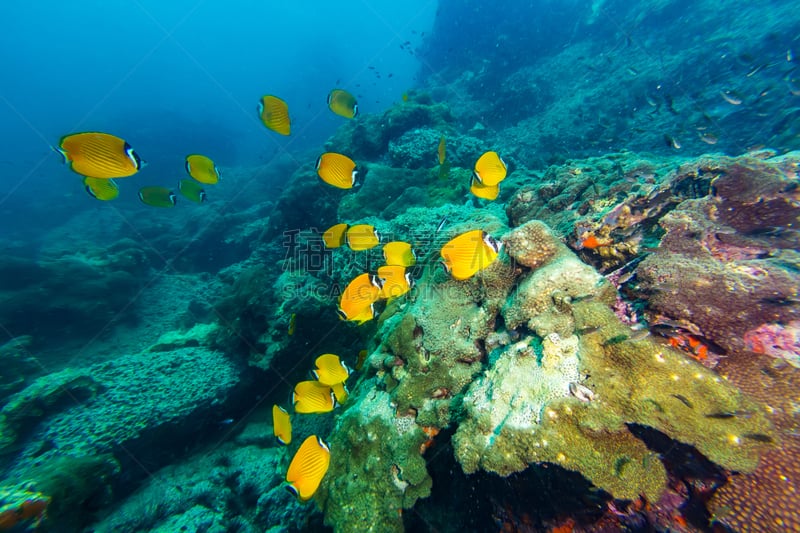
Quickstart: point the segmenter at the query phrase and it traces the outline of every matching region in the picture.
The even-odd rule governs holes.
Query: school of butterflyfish
[[[352,371],[336,354],[325,353],[315,359],[315,368],[310,372],[313,379],[296,383],[291,396],[291,407],[295,414],[328,413],[347,401],[348,393],[346,382]],[[287,488],[302,501],[308,501],[317,490],[327,471],[330,461],[330,448],[318,435],[311,435],[305,439],[295,453],[288,468],[286,476]],[[292,427],[291,416],[288,410],[277,404],[272,409],[274,435],[278,442],[288,446],[292,441]]]
[[[322,232],[322,241],[327,249],[346,248],[356,253],[368,251],[382,245],[383,264],[374,272],[364,272],[351,279],[340,295],[337,310],[342,320],[362,324],[376,317],[375,303],[402,297],[415,286],[410,270],[417,264],[417,252],[410,243],[398,240],[382,243],[382,236],[373,225],[338,223]],[[134,176],[145,166],[145,162],[124,139],[111,134],[98,132],[80,132],[62,137],[57,148],[72,171],[82,176],[82,184],[87,193],[97,200],[110,201],[120,197],[120,188],[115,180]],[[346,382],[352,370],[336,355],[323,353],[316,360],[311,379],[296,384],[291,395],[291,408],[296,415],[330,412],[348,400]],[[441,264],[454,280],[467,280],[492,264],[498,256],[501,246],[497,240],[480,228],[458,234],[440,248]],[[331,450],[318,435],[310,435],[302,443],[291,460],[286,476],[287,487],[302,501],[308,501],[317,490],[329,467]],[[184,168],[189,177],[180,180],[177,189],[180,195],[192,202],[200,204],[208,199],[205,187],[218,184],[221,173],[212,159],[202,154],[185,155]],[[487,151],[475,162],[469,186],[470,192],[477,198],[492,201],[498,197],[500,185],[507,175],[507,165],[495,151]],[[316,160],[316,174],[325,185],[341,189],[351,189],[360,186],[358,164],[344,153],[324,152]],[[257,114],[264,126],[275,133],[286,136],[292,134],[288,103],[275,95],[265,95],[258,101]],[[177,204],[177,195],[168,186],[148,185],[139,189],[138,198],[147,206],[169,208]],[[358,117],[358,102],[347,90],[336,88],[327,95],[327,106],[336,115],[351,119]],[[279,444],[288,445],[292,442],[292,417],[287,409],[275,404],[272,411],[274,434]],[[442,135],[436,148],[440,178],[449,176],[450,163],[447,159],[446,138]],[[364,364],[366,350],[358,355],[357,370]],[[296,326],[293,314],[288,331],[292,336]]]

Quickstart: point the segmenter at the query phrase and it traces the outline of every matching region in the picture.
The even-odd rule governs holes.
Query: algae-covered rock
[[[92,397],[99,391],[103,389],[103,385],[94,378],[91,372],[84,369],[68,369],[40,377],[23,390],[11,396],[0,412],[0,453],[7,452],[19,437],[31,430],[36,424],[62,410],[74,407],[76,403]]]
[[[236,385],[240,383],[240,368],[220,352],[201,347],[185,347],[169,351],[121,355],[110,361],[79,369],[68,370],[39,378],[30,386],[13,397],[3,409],[0,425],[2,429],[4,453],[19,448],[18,459],[9,465],[9,475],[21,476],[20,470],[28,462],[54,460],[66,453],[76,456],[95,456],[124,446],[130,453],[118,458],[139,473],[138,464],[129,464],[132,454],[138,461],[163,459],[163,450],[154,444],[170,438],[174,446],[194,433],[203,424],[213,424],[217,406],[232,394]]]
[[[437,171],[430,168],[419,168],[413,169],[389,167],[377,164],[370,164],[365,170],[363,184],[356,193],[343,197],[338,207],[338,221],[349,222],[371,216],[379,216],[383,219],[390,219],[402,214],[410,207],[433,207],[460,200],[466,191],[466,185],[455,186],[459,183],[452,178],[440,179]],[[467,184],[469,179],[462,179],[460,184]]]
[[[347,154],[357,161],[366,159],[373,160],[386,153],[390,140],[400,138],[404,132],[417,128],[428,127],[442,131],[454,121],[449,108],[446,104],[432,102],[428,99],[420,99],[396,104],[381,115],[362,115],[338,129],[325,145],[326,150]],[[431,161],[433,161],[436,153],[436,144],[431,150]]]

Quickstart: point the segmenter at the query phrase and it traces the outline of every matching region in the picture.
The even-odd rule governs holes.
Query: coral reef
[[[547,168],[542,175],[534,171],[521,169],[513,176],[517,189],[506,205],[506,212],[512,226],[517,226],[534,219],[544,220],[558,234],[564,236],[572,234],[576,224],[585,217],[591,218],[605,213],[615,204],[617,197],[636,196],[650,190],[658,178],[667,174],[673,167],[673,158],[647,158],[631,153],[623,152],[579,160],[571,160]]]
[[[752,355],[748,357],[722,359],[718,368],[721,374],[747,394],[763,403],[766,412],[776,427],[779,446],[766,451],[762,457],[757,470],[751,474],[735,473],[730,476],[727,483],[715,493],[709,505],[713,520],[724,524],[737,531],[778,530],[800,530],[800,490],[797,485],[800,474],[797,459],[800,449],[800,418],[797,406],[797,391],[800,386],[800,370],[764,355]]]
[[[532,250],[514,248],[515,257],[527,262],[535,250],[557,250],[551,260],[519,282],[516,296],[504,311],[506,326],[516,329],[524,316],[535,336],[523,336],[520,341],[502,350],[494,366],[472,384],[464,399],[466,415],[454,435],[455,454],[467,473],[481,468],[507,475],[535,462],[551,462],[579,472],[617,498],[634,499],[641,493],[653,502],[659,499],[666,480],[663,468],[648,449],[627,430],[626,425],[633,423],[658,429],[674,439],[694,445],[714,461],[734,470],[753,470],[764,443],[743,439],[744,433],[770,434],[772,428],[763,413],[735,424],[715,422],[706,415],[721,411],[757,409],[755,405],[710,371],[646,337],[638,339],[616,317],[608,304],[610,284],[555,242],[546,246],[540,245],[542,231],[537,223],[530,223],[511,233],[531,233]],[[676,383],[681,383],[681,394],[671,393]],[[515,235],[513,241],[527,240]]]
[[[796,305],[800,280],[797,274],[799,240],[794,225],[800,215],[800,196],[795,179],[788,177],[783,169],[797,167],[799,156],[790,154],[784,157],[763,161],[745,157],[733,161],[725,160],[719,163],[709,181],[710,194],[700,199],[682,202],[657,220],[665,233],[657,250],[641,262],[637,270],[638,292],[647,296],[647,316],[654,323],[677,323],[686,330],[709,339],[731,354],[745,350],[748,344],[760,351],[766,351],[763,336],[778,324],[787,326],[800,318],[800,308]],[[784,353],[784,357],[796,358],[797,354]],[[790,342],[786,347],[790,352],[793,348]]]
[[[543,223],[533,221],[507,234],[503,240],[513,262],[497,261],[478,276],[464,282],[453,281],[441,272],[428,267],[405,305],[388,307],[380,318],[379,343],[368,358],[368,372],[358,382],[330,437],[332,464],[317,496],[327,520],[338,532],[365,529],[394,531],[402,529],[402,511],[430,491],[430,479],[420,458],[440,428],[452,428],[454,455],[466,473],[480,469],[506,476],[536,463],[553,463],[580,473],[618,499],[636,499],[640,494],[656,502],[666,487],[666,473],[658,457],[627,428],[630,423],[654,428],[679,441],[691,444],[718,464],[740,471],[754,470],[760,453],[769,447],[774,432],[762,409],[712,372],[651,338],[638,336],[617,318],[611,307],[617,297],[613,286],[568,250]],[[749,412],[749,417],[714,418],[720,412]],[[491,234],[503,230],[498,221],[485,227]]]

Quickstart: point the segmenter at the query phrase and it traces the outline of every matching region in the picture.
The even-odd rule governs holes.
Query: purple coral
[[[785,360],[794,367],[800,368],[800,321],[794,319],[785,326],[778,323],[766,323],[748,331],[744,335],[745,346],[749,350],[757,353],[761,353]]]

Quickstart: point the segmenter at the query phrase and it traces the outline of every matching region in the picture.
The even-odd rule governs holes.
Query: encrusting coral
[[[531,263],[529,255],[539,248],[558,250],[546,264],[524,277],[505,311],[506,324],[513,329],[524,321],[537,335],[527,335],[497,356],[497,363],[472,385],[463,402],[467,416],[454,435],[455,454],[468,473],[481,468],[506,475],[537,462],[551,462],[579,472],[617,498],[632,499],[643,493],[651,501],[658,500],[666,479],[663,466],[649,450],[628,431],[626,424],[635,423],[655,428],[678,440],[692,444],[714,461],[735,470],[752,470],[765,443],[743,437],[747,434],[767,435],[773,431],[763,411],[714,373],[622,324],[608,305],[610,283],[566,250],[541,238],[542,227],[533,222],[513,231],[505,241],[521,239],[516,233],[533,234],[532,249],[508,247],[517,261]],[[715,413],[746,412],[753,413],[749,418],[714,419]],[[544,338],[541,349],[536,346],[537,338]],[[534,255],[536,265],[543,261]]]
[[[405,304],[389,305],[381,318],[379,346],[369,355],[367,372],[357,384],[329,439],[332,452],[330,469],[317,496],[329,523],[338,531],[401,531],[403,510],[429,493],[431,482],[421,458],[432,435],[446,427],[454,428],[453,445],[455,457],[467,474],[480,469],[506,476],[536,463],[553,463],[580,473],[616,498],[657,500],[666,485],[666,472],[658,457],[628,430],[627,423],[652,427],[677,440],[694,445],[711,460],[727,468],[745,472],[754,469],[760,453],[771,446],[773,430],[762,408],[708,369],[620,322],[611,307],[617,295],[612,285],[574,255],[540,222],[533,221],[508,233],[503,240],[512,261],[500,259],[468,281],[454,281],[436,269],[428,268]],[[486,228],[492,234],[503,233],[501,223]]]

